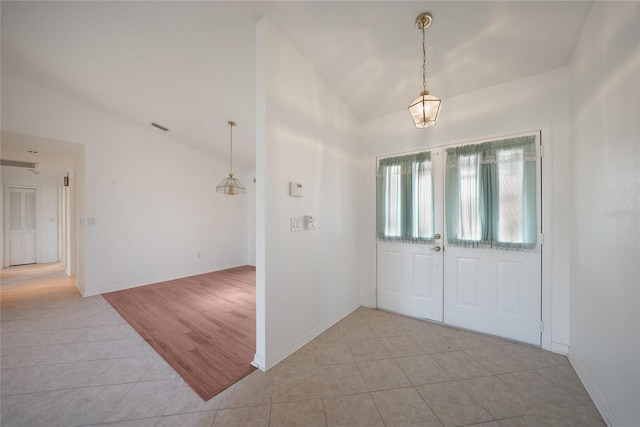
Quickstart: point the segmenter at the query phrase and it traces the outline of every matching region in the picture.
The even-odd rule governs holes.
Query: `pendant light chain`
[[[422,30],[422,40],[423,60],[423,91],[426,91],[426,41],[425,28],[423,25]]]
[[[228,176],[221,182],[216,187],[216,192],[223,193],[229,195],[237,195],[246,193],[246,188],[238,179],[233,176],[233,127],[236,126],[236,123],[232,121],[227,122],[230,127],[230,138],[229,161],[230,163],[229,168],[229,172]]]
[[[233,126],[232,122],[229,123],[230,127],[230,176],[232,176],[232,155],[233,157],[232,149],[233,145],[232,144],[232,132]]]

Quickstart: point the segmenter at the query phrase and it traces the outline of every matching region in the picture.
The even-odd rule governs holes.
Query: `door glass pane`
[[[35,192],[31,191],[25,191],[25,230],[31,231],[36,229],[36,196]]]
[[[412,176],[413,182],[413,212],[412,217],[413,221],[412,228],[414,238],[433,239],[434,235],[434,209],[433,180],[431,164],[430,160],[423,161],[414,163]]]
[[[386,200],[388,202],[385,207],[385,235],[391,237],[401,237],[401,216],[402,212],[401,197],[401,167],[398,165],[391,165],[386,167],[385,185],[385,189],[387,196]]]
[[[460,240],[475,241],[479,241],[481,229],[479,212],[480,194],[480,187],[479,170],[480,162],[479,155],[475,154],[459,156],[459,173],[460,215],[458,234]]]
[[[10,191],[10,231],[18,231],[22,230],[22,200],[21,195],[23,194],[19,191]]]
[[[499,205],[498,213],[499,219],[498,239],[500,242],[523,243],[523,237],[523,153],[523,148],[512,148],[503,150],[497,150],[498,187]],[[501,159],[510,159],[507,161],[501,161]]]

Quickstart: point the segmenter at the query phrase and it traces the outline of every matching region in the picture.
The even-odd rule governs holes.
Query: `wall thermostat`
[[[295,182],[291,181],[293,182],[290,182],[290,186],[289,190],[290,192],[290,196],[295,197],[302,197],[303,195],[303,186],[301,183]]]

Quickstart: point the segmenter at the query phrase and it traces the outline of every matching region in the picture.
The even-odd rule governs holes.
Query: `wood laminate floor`
[[[250,364],[255,353],[255,267],[245,266],[110,293],[102,295],[123,317],[184,379],[204,400],[209,399],[255,370]]]

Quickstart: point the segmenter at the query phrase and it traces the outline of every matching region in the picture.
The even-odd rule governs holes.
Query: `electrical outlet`
[[[302,227],[302,222],[300,217],[291,217],[291,231],[295,232],[296,231],[301,231]]]

